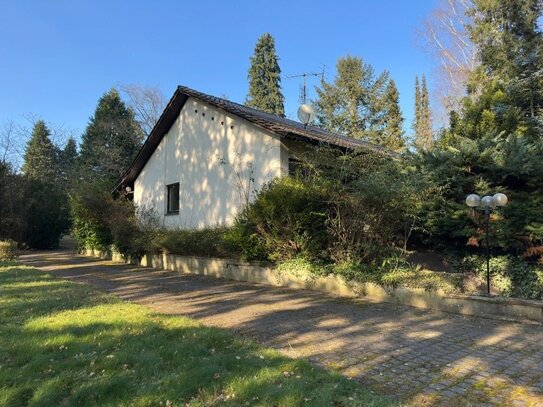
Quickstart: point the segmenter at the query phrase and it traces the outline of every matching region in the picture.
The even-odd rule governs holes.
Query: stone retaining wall
[[[427,291],[423,289],[377,285],[372,283],[364,283],[348,280],[336,275],[314,276],[304,272],[280,272],[271,267],[264,267],[257,263],[242,262],[237,260],[173,255],[169,254],[146,255],[140,260],[126,259],[118,253],[102,252],[95,250],[86,250],[86,255],[149,267],[156,269],[203,275],[240,281],[245,281],[297,289],[308,289],[332,294],[342,297],[360,298],[376,302],[386,302],[422,308],[427,308],[460,314],[474,315],[499,319],[508,319],[543,323],[543,302],[503,297],[490,297],[446,294],[438,291]]]

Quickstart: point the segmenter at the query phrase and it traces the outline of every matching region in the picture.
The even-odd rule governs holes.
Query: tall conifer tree
[[[414,134],[414,140],[416,141],[419,133],[419,129],[421,120],[421,96],[419,80],[418,74],[415,79],[415,92],[414,99],[415,97],[414,107],[414,119],[412,127]]]
[[[50,138],[50,131],[43,120],[39,120],[34,125],[31,137],[27,144],[24,156],[24,161],[22,169],[24,174],[31,179],[53,184],[57,179],[57,150]]]
[[[426,79],[425,75],[422,75],[422,79],[420,85],[418,76],[416,77],[415,86],[415,117],[413,126],[414,134],[414,141],[416,148],[424,150],[429,149],[432,145],[433,141],[433,137],[431,117],[431,112],[429,102],[429,96]]]
[[[281,89],[280,79],[281,70],[279,66],[278,59],[276,52],[274,38],[268,33],[266,33],[259,38],[254,51],[254,55],[251,58],[251,64],[248,75],[249,83],[249,91],[246,102],[246,105],[266,112],[284,117],[284,98]]]
[[[382,126],[383,100],[389,77],[388,72],[384,72],[376,78],[374,70],[372,66],[363,62],[361,58],[348,56],[338,60],[336,77],[332,83],[322,81],[321,87],[317,89],[318,98],[316,103],[317,111],[317,118],[319,125],[329,130],[338,132],[356,138],[366,139],[379,142],[380,132]]]
[[[396,151],[401,151],[405,149],[405,141],[403,137],[404,133],[403,128],[403,121],[404,121],[399,103],[399,93],[394,81],[390,80],[384,96],[384,120],[385,124],[380,144]]]
[[[124,103],[116,90],[112,89],[100,98],[96,110],[89,123],[82,137],[81,150],[80,154],[81,170],[80,176],[90,181],[103,180],[112,184],[117,180],[128,167],[138,152],[143,135],[141,130],[134,118],[134,114]]]

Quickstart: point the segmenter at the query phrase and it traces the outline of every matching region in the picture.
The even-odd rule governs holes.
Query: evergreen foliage
[[[58,247],[61,235],[66,232],[70,224],[67,197],[63,190],[55,184],[48,183],[37,180],[28,180],[23,184],[25,188],[24,195],[24,208],[25,224],[23,236],[21,241],[26,245],[32,248],[44,249]]]
[[[82,138],[80,154],[80,176],[88,181],[99,180],[107,180],[111,187],[115,182],[130,165],[138,151],[143,137],[142,131],[134,119],[134,114],[124,103],[116,90],[112,89],[101,97],[94,114],[91,118]]]
[[[281,89],[281,80],[280,76],[281,72],[279,65],[275,47],[275,40],[269,33],[265,33],[259,39],[255,47],[254,54],[251,58],[251,64],[248,75],[249,83],[249,91],[246,102],[246,105],[272,114],[284,117],[284,98]]]
[[[339,59],[336,66],[337,72],[336,77],[332,83],[323,80],[320,87],[316,89],[318,98],[316,102],[318,124],[323,128],[356,138],[371,140],[377,142],[382,138],[383,108],[383,101],[389,81],[389,75],[386,71],[376,77],[373,67],[357,57],[348,56]]]
[[[429,104],[429,96],[426,79],[425,75],[422,75],[422,79],[420,85],[418,76],[416,77],[415,86],[415,118],[413,126],[413,129],[415,133],[414,142],[418,150],[427,150],[432,146],[433,140],[433,136],[431,118],[431,112]]]
[[[62,184],[66,186],[66,188],[73,184],[76,172],[76,168],[77,162],[79,155],[77,149],[77,144],[74,138],[70,137],[63,150],[60,151],[59,158],[59,174]]]
[[[50,132],[43,120],[39,120],[34,125],[31,137],[27,144],[24,156],[24,163],[22,168],[23,172],[28,178],[48,183],[54,183],[58,177],[58,161],[57,150],[50,138]]]
[[[26,222],[24,210],[24,189],[22,185],[23,177],[16,174],[10,164],[6,162],[0,161],[0,240],[5,239],[11,239],[21,243],[24,226]]]
[[[467,194],[475,192],[481,195],[501,191],[509,196],[510,204],[491,218],[493,234],[491,241],[495,250],[524,256],[530,260],[543,259],[543,223],[540,218],[543,211],[543,167],[540,162],[543,155],[542,133],[541,54],[543,39],[541,31],[537,26],[537,19],[541,17],[541,3],[531,0],[521,1],[475,0],[470,11],[474,21],[469,28],[473,42],[477,45],[482,64],[470,77],[467,95],[462,101],[460,112],[450,112],[450,122],[434,150],[422,154],[421,172],[444,191],[442,200],[430,202],[424,217],[427,221],[426,227],[430,234],[429,244],[449,245],[454,242],[459,248],[468,244],[477,246],[482,243],[480,219],[468,217],[464,199]]]
[[[402,114],[399,103],[399,93],[394,81],[390,80],[384,96],[383,111],[383,127],[377,142],[381,145],[396,151],[401,151],[405,150],[406,145],[405,145],[403,125],[404,120]]]

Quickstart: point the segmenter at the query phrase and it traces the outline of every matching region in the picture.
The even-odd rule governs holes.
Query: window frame
[[[166,187],[166,215],[174,215],[179,214],[180,200],[180,191],[179,182],[175,182],[177,183],[167,184]],[[176,187],[177,191],[177,209],[172,210],[171,205],[172,203],[170,197],[173,189],[174,191]]]

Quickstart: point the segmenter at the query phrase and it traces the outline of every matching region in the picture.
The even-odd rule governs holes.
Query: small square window
[[[179,183],[175,183],[173,184],[167,185],[167,214],[174,214],[179,212]]]

